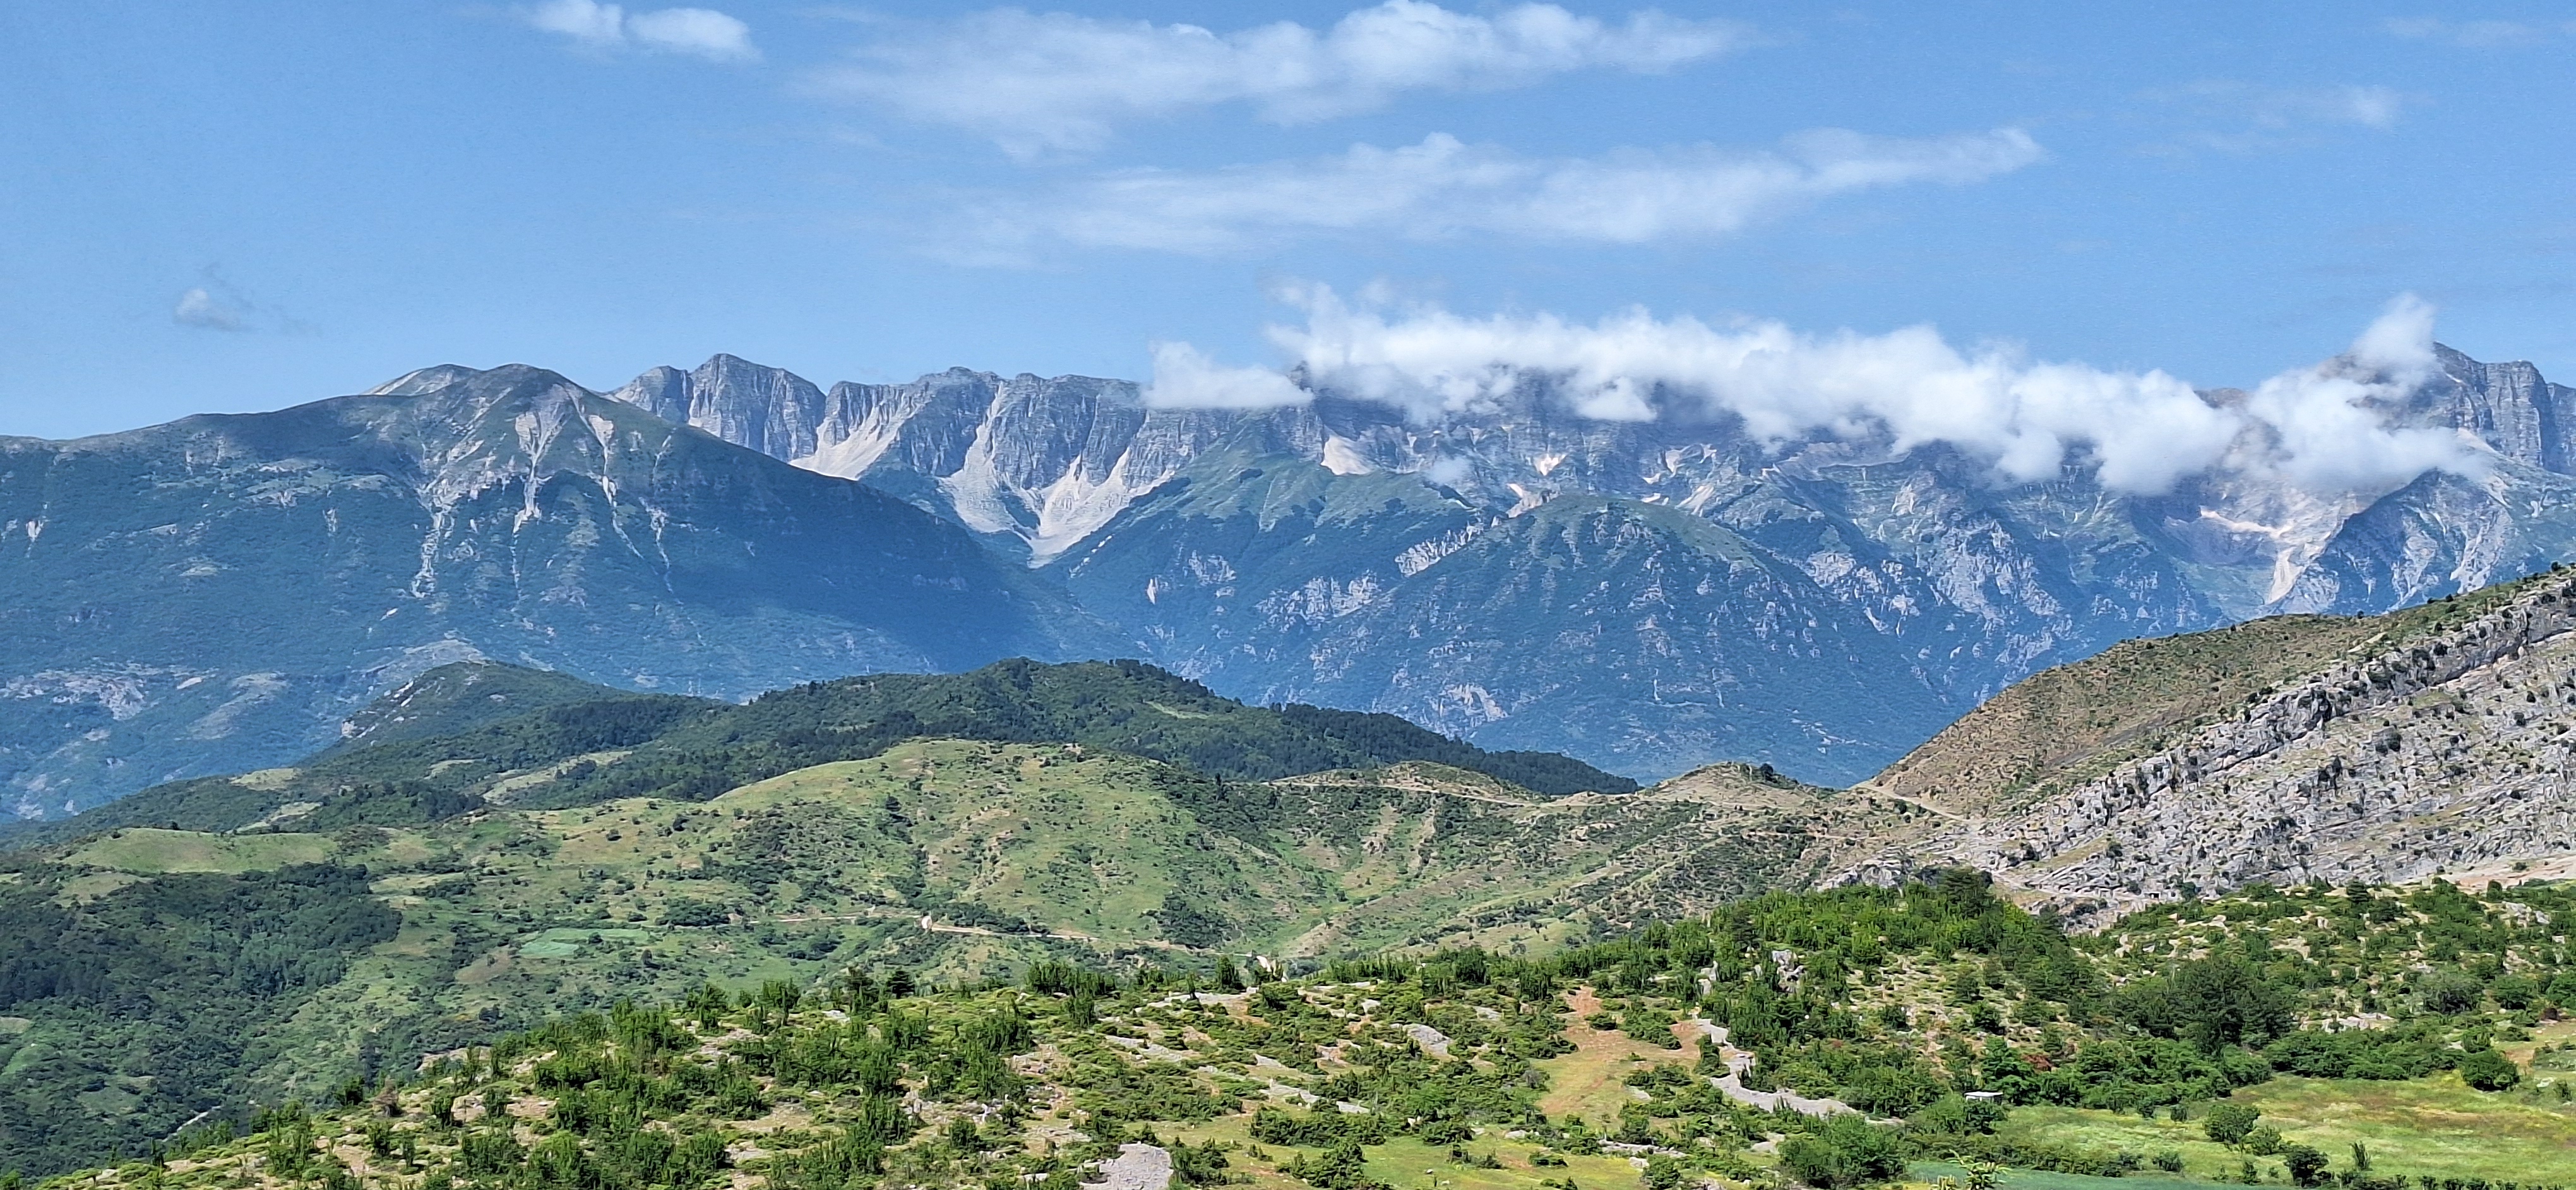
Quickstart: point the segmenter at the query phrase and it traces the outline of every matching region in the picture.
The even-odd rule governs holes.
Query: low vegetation
[[[1137,1144],[1162,1149],[1182,1184],[1347,1190],[1445,1184],[1497,1189],[1855,1186],[1953,1170],[1973,1186],[1998,1170],[2388,1190],[2541,1190],[2576,1183],[2575,1030],[2559,1019],[2564,938],[2548,926],[2576,893],[2558,887],[2270,890],[2133,918],[2098,936],[2075,937],[1997,897],[1982,876],[1956,871],[1902,887],[1765,895],[1546,955],[1455,948],[1291,966],[1176,953],[1134,956],[1114,969],[1051,958],[1022,962],[1015,978],[936,981],[907,966],[842,965],[823,977],[699,985],[650,1005],[617,1003],[398,1061],[295,1102],[229,1102],[123,1163],[64,1178],[88,1186],[673,1187],[1074,1186]],[[2358,948],[2379,947],[2376,1015],[2363,1014],[2282,935],[2360,904]],[[2435,960],[2460,930],[2501,930],[2502,945]]]

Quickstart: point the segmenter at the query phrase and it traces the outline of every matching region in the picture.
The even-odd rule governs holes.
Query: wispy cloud
[[[2277,477],[2318,492],[2384,489],[2433,468],[2483,475],[2488,459],[2454,431],[2389,425],[2379,412],[2431,375],[2433,310],[2411,295],[2400,296],[2336,361],[2282,372],[2234,403],[2213,402],[2167,372],[2113,372],[2080,364],[2033,361],[2008,345],[1956,348],[1928,325],[1881,334],[1804,334],[1772,320],[1712,325],[1687,317],[1660,319],[1639,308],[1587,324],[1545,314],[1468,317],[1430,306],[1399,310],[1346,303],[1329,289],[1306,285],[1283,294],[1305,314],[1304,325],[1270,327],[1269,336],[1303,380],[1215,364],[1184,344],[1158,347],[1150,399],[1162,406],[1279,404],[1308,391],[1329,390],[1398,405],[1424,423],[1487,409],[1526,385],[1544,385],[1578,415],[1607,420],[1732,416],[1756,439],[1781,444],[1816,435],[1879,442],[1899,452],[1939,441],[1986,461],[2007,481],[2055,478],[2070,463],[2093,467],[2105,487],[2124,492],[2161,493],[2189,475],[2220,469]]]
[[[1283,236],[1361,234],[1433,239],[1478,235],[1557,243],[1630,244],[1722,237],[1786,208],[1832,194],[1917,183],[1969,184],[2017,170],[2041,158],[2041,148],[2018,128],[1926,139],[1881,138],[1832,129],[1798,134],[1777,150],[1749,152],[1699,146],[1622,150],[1590,158],[1532,158],[1434,133],[1418,144],[1390,149],[1364,145],[1330,157],[1197,171],[1152,169],[1102,173],[1038,197],[969,203],[959,256],[996,262],[1020,260],[1058,246],[1221,254],[1277,242]]]
[[[1148,405],[1161,408],[1202,408],[1249,409],[1301,404],[1311,397],[1284,374],[1264,368],[1227,366],[1216,363],[1191,344],[1166,342],[1151,345],[1152,378],[1142,394]]]
[[[2202,80],[2147,92],[2145,98],[2178,109],[2204,124],[2167,147],[2234,153],[2262,152],[2295,144],[2321,129],[2356,128],[2380,131],[2390,130],[2417,100],[2388,86],[2350,85],[2311,87],[2271,87],[2233,80]]]
[[[218,296],[205,286],[191,287],[181,294],[172,312],[172,319],[179,325],[200,329],[236,333],[248,331],[250,311],[227,298]]]
[[[2382,28],[2390,34],[2407,39],[2443,43],[2470,49],[2502,49],[2531,47],[2576,34],[2576,22],[2535,22],[2495,19],[2453,20],[2438,18],[2395,18],[2383,22]]]
[[[998,8],[947,22],[893,26],[887,35],[854,51],[852,62],[815,74],[810,85],[819,94],[880,104],[914,120],[971,130],[1018,156],[1097,148],[1123,123],[1236,101],[1250,105],[1265,119],[1287,125],[1376,109],[1404,91],[1486,91],[1525,85],[1555,74],[1590,68],[1653,73],[1719,56],[1749,44],[1749,30],[1733,22],[1683,19],[1645,10],[1616,25],[1543,3],[1521,3],[1485,17],[1460,13],[1420,0],[1387,0],[1348,14],[1324,31],[1285,21],[1222,34],[1205,28]]]
[[[582,48],[596,52],[635,50],[676,53],[722,62],[756,61],[760,56],[743,21],[717,10],[682,7],[627,13],[621,5],[593,0],[549,0],[522,14],[534,28],[563,35]]]
[[[173,306],[171,314],[174,324],[194,329],[230,333],[269,331],[300,334],[309,332],[314,328],[273,306],[263,304],[226,279],[219,267],[209,266],[201,272],[200,283],[181,292]]]

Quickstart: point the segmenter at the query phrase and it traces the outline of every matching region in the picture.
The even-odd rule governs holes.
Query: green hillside
[[[77,1185],[176,1187],[628,1187],[1075,1186],[1097,1180],[1341,1190],[1447,1183],[1493,1190],[1840,1187],[2013,1167],[2005,1186],[2089,1190],[2117,1177],[2160,1190],[2217,1183],[2554,1190],[2576,1182],[2576,1028],[2555,1019],[2556,949],[2520,932],[2544,915],[2576,910],[2576,889],[2535,885],[2474,896],[2446,886],[2267,893],[2129,921],[2097,939],[2077,939],[1993,896],[1982,876],[1955,871],[1909,886],[1761,896],[1596,943],[1523,958],[1474,948],[1308,965],[1281,979],[1230,960],[1142,954],[1104,968],[1036,960],[1009,978],[946,983],[899,964],[839,964],[813,979],[752,978],[545,1020],[404,1058],[295,1102],[232,1103],[122,1164],[95,1153]],[[2279,934],[2351,919],[2355,944],[2417,974],[2389,991],[2384,1019],[2351,1024]],[[2446,945],[2505,942],[2453,969],[2428,956]],[[2373,1055],[2337,1071],[2316,1066],[2330,1053]],[[1774,1111],[1777,1091],[1808,1097]]]
[[[1080,743],[1184,765],[1209,776],[1235,780],[1264,780],[1304,773],[1419,760],[1477,771],[1544,794],[1634,791],[1636,782],[1548,752],[1488,752],[1392,716],[1292,705],[1263,708],[1219,697],[1198,683],[1133,660],[1048,665],[1012,659],[957,675],[883,674],[781,690],[659,740],[644,757],[671,766],[674,793],[686,788],[691,754],[771,741],[782,751],[805,747],[818,757],[836,736],[945,736],[1027,743]],[[607,779],[620,792],[664,792],[644,786],[649,777]]]
[[[937,979],[981,979],[1051,955],[1100,964],[1167,962],[1205,967],[1222,954],[1323,957],[1464,938],[1546,949],[1655,912],[1694,911],[1760,888],[1798,849],[1769,812],[1706,788],[1548,799],[1480,775],[1426,764],[1331,772],[1266,783],[1227,782],[1145,758],[1069,745],[933,739],[903,742],[871,758],[814,765],[696,802],[641,797],[549,810],[485,804],[430,822],[376,824],[349,810],[396,802],[344,799],[248,834],[129,826],[0,860],[0,922],[13,922],[0,1013],[27,1021],[18,1090],[41,1098],[62,1087],[117,1086],[121,1095],[34,1113],[16,1151],[140,1143],[219,1103],[313,1096],[410,1053],[453,1046],[544,1014],[637,996],[677,996],[705,981],[811,980],[847,964],[899,965]],[[222,999],[224,1013],[132,1015],[113,987],[84,984],[76,954],[186,953],[229,931],[270,935],[231,903],[280,881],[322,884],[375,931],[319,949],[313,975],[282,984],[258,976],[185,993]],[[231,943],[200,960],[228,971]],[[1677,863],[1635,861],[1663,844]]]
[[[1584,770],[1467,750],[1488,772],[1436,762],[1464,747],[1399,722],[1233,704],[1150,666],[1006,663],[965,676],[849,679],[737,704],[587,690],[502,672],[432,671],[403,713],[465,730],[364,743],[292,768],[164,786],[0,859],[0,1163],[43,1174],[176,1148],[196,1154],[105,1181],[527,1185],[995,1185],[1063,1178],[1148,1131],[1182,1164],[1228,1156],[1191,1176],[1339,1190],[1461,1179],[1495,1190],[1849,1182],[1895,1179],[1913,1162],[2000,1162],[2065,1180],[2155,1169],[2187,1181],[2314,1178],[2313,1152],[2349,1190],[2515,1190],[2573,1182],[2576,1052],[2567,885],[2262,886],[2158,908],[2073,936],[1957,871],[1926,884],[1792,894],[1835,849],[1898,835],[1939,812],[1881,790],[1823,791],[1744,765],[1716,765],[1645,790],[1540,794],[1491,772]],[[946,989],[887,1016],[846,980],[855,969]],[[1851,1105],[1881,1125],[1754,1109],[1777,1092]],[[1291,991],[1235,996],[1220,981],[1247,968],[1292,974]],[[492,692],[554,704],[481,723]],[[678,1025],[642,1009],[581,1023],[622,1003],[692,1005]],[[501,1066],[419,1064],[500,1042]],[[506,1138],[475,1114],[488,1090],[516,1122]],[[2228,1130],[2243,1108],[2280,1134]],[[1193,982],[1229,999],[1174,1001]]]
[[[1711,820],[1691,795],[1591,794],[1553,799],[1490,775],[1404,757],[1417,751],[1545,778],[1596,772],[1561,758],[1487,754],[1383,716],[1246,707],[1134,663],[1055,667],[1015,664],[942,679],[866,679],[801,688],[743,706],[604,690],[503,666],[435,669],[360,718],[359,742],[294,768],[176,783],[37,831],[38,847],[0,858],[0,928],[9,932],[0,1008],[16,1025],[5,1092],[26,1095],[27,1114],[0,1127],[0,1153],[59,1153],[141,1144],[220,1104],[313,1094],[408,1054],[630,994],[676,995],[704,981],[806,978],[848,961],[899,963],[940,978],[977,978],[1055,953],[1106,963],[1137,955],[1340,954],[1482,932],[1548,943],[1673,902],[1699,904],[1752,889],[1785,855],[1776,842],[1731,828],[1759,817],[1732,806]],[[1732,876],[1682,885],[1621,861],[1660,832],[1729,864]],[[314,938],[244,908],[301,888],[369,930]],[[125,990],[129,980],[160,990],[153,961],[212,981],[173,984],[170,1005]],[[290,979],[247,957],[276,945],[302,956]],[[922,738],[933,728],[981,733],[982,739]],[[542,705],[492,720],[503,703]],[[1205,770],[1135,754],[1187,757]]]

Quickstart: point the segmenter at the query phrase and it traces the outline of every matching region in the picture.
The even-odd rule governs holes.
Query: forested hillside
[[[483,662],[435,669],[353,718],[349,744],[326,750],[298,767],[171,783],[64,821],[20,826],[13,840],[68,840],[126,824],[218,831],[291,825],[308,831],[353,824],[412,825],[441,821],[485,804],[555,809],[633,796],[700,802],[743,785],[818,764],[871,757],[908,738],[935,737],[1092,746],[1174,763],[1215,779],[1259,781],[1326,770],[1425,761],[1475,771],[1539,793],[1631,792],[1637,783],[1555,754],[1485,751],[1390,716],[1294,705],[1261,709],[1218,697],[1197,684],[1135,661],[1050,665],[1015,659],[959,675],[882,674],[778,690],[743,705],[615,690]],[[537,705],[525,712],[494,718],[493,693]]]
[[[1651,1176],[1656,1184],[1880,1181],[1914,1161],[2296,1181],[2333,1173],[2356,1190],[2500,1190],[2557,1179],[2576,1121],[2558,1097],[2576,1060],[2567,887],[2508,871],[2493,885],[2253,884],[2218,898],[2197,890],[2081,935],[2013,906],[1973,872],[1805,894],[1767,891],[1815,877],[1820,855],[1947,821],[1944,811],[1882,789],[1816,790],[1757,767],[1715,766],[1643,791],[1539,793],[1494,775],[1581,776],[1574,761],[1483,753],[1385,718],[1230,703],[1150,666],[1007,663],[955,678],[881,677],[799,687],[745,705],[599,691],[470,667],[434,674],[364,731],[387,733],[296,768],[177,784],[112,808],[0,861],[0,1163],[47,1173],[189,1137],[209,1155],[111,1178],[532,1184],[944,1185],[1061,1178],[1152,1130],[1155,1150],[1205,1176],[1336,1190],[1405,1184],[1427,1165],[1497,1189]],[[812,997],[868,997],[852,970],[943,990],[886,1016],[851,1000],[824,1014]],[[2489,1143],[2464,1152],[2409,1122],[2428,1115],[2476,1118]],[[2431,610],[2425,631],[2468,632],[2490,611]],[[859,1047],[813,1068],[778,1065],[803,1044]],[[499,1044],[472,1072],[415,1061]],[[1262,994],[1226,989],[1227,971],[1286,977]],[[488,1091],[514,1123],[505,1137],[472,1110]],[[491,693],[547,705],[490,719]]]

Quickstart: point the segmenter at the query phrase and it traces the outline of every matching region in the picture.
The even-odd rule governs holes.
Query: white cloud
[[[1610,420],[1735,417],[1757,441],[1782,444],[1816,435],[1885,442],[1897,451],[1940,441],[1988,462],[2004,479],[2027,482],[2056,476],[2070,461],[2093,466],[2106,488],[2131,493],[2163,492],[2183,477],[2219,468],[2270,475],[2318,492],[2392,487],[2431,467],[2482,474],[2484,456],[2454,432],[2388,426],[2379,412],[2429,375],[2431,309],[2410,295],[2395,301],[2343,359],[2277,376],[2236,404],[2215,403],[2164,371],[2111,372],[2079,364],[2032,362],[2008,345],[1961,350],[1924,325],[1881,334],[1802,334],[1778,322],[1748,320],[1715,327],[1689,317],[1657,319],[1640,308],[1584,325],[1547,314],[1465,317],[1427,306],[1396,313],[1350,306],[1322,287],[1304,287],[1285,295],[1305,310],[1304,326],[1271,328],[1270,335],[1309,386],[1394,404],[1423,422],[1486,409],[1527,384],[1542,383],[1579,415]],[[1196,352],[1164,349],[1194,369],[1215,368]]]
[[[2542,44],[2563,33],[2576,34],[2576,21],[2553,25],[2494,19],[2455,21],[2433,18],[2396,18],[2384,21],[2382,27],[2391,34],[2413,40],[2436,41],[2471,49],[2520,48]]]
[[[748,26],[737,18],[715,10],[683,7],[628,14],[621,5],[593,0],[549,0],[522,14],[531,26],[568,37],[583,48],[601,52],[634,49],[685,54],[722,62],[755,61],[760,55],[750,39]]]
[[[172,319],[179,325],[203,329],[237,333],[249,330],[250,309],[227,297],[219,297],[203,286],[189,288],[179,298],[172,312]]]
[[[2266,437],[2265,449],[2273,468],[2312,491],[2364,491],[2402,481],[2434,468],[2481,476],[2487,461],[2458,431],[2425,427],[2389,427],[2378,410],[2430,379],[2436,369],[2433,334],[2435,308],[2412,294],[2402,294],[2358,337],[2345,357],[2274,376],[2249,394],[2246,405]]]
[[[1148,407],[1246,409],[1298,404],[1310,399],[1309,394],[1278,372],[1256,367],[1228,367],[1218,365],[1187,343],[1157,343],[1152,346],[1152,380],[1144,389],[1143,398]]]
[[[263,303],[229,280],[219,266],[209,265],[200,271],[199,283],[180,293],[171,310],[172,321],[179,326],[230,333],[271,332],[291,334],[309,334],[315,329],[276,306]]]
[[[970,257],[1004,260],[1053,245],[1150,249],[1212,255],[1274,243],[1284,235],[1353,233],[1433,239],[1472,234],[1572,243],[1631,244],[1725,236],[1770,213],[1830,194],[1922,182],[1968,185],[2038,161],[2042,150],[2020,129],[1913,141],[1831,130],[1800,134],[1776,151],[1744,152],[1701,146],[1620,150],[1595,158],[1539,159],[1434,133],[1418,144],[1388,150],[1363,144],[1337,156],[1199,171],[1149,169],[1100,174],[1037,199],[986,202],[966,211]]]
[[[2435,371],[2434,333],[2437,308],[2410,292],[2393,299],[2378,318],[2355,340],[2350,353],[2355,363],[2374,372],[2385,374],[2412,388]]]
[[[2236,153],[2259,152],[2297,143],[2302,134],[2325,128],[2356,127],[2377,131],[2392,129],[2406,109],[2419,101],[2386,85],[2345,85],[2310,87],[2268,87],[2232,80],[2203,80],[2148,92],[2147,98],[2189,111],[2211,126],[2181,137],[2182,146]]]
[[[959,127],[990,138],[1015,155],[1096,148],[1122,123],[1231,102],[1249,103],[1264,119],[1291,125],[1375,109],[1405,91],[1481,91],[1525,85],[1555,74],[1589,68],[1657,72],[1726,54],[1751,40],[1747,30],[1733,22],[1686,20],[1644,10],[1615,25],[1542,3],[1520,3],[1487,17],[1462,14],[1419,0],[1389,0],[1348,14],[1325,31],[1285,21],[1223,34],[1205,28],[998,8],[944,23],[907,26],[856,51],[853,62],[814,75],[813,88],[822,94],[879,103],[917,121]]]

